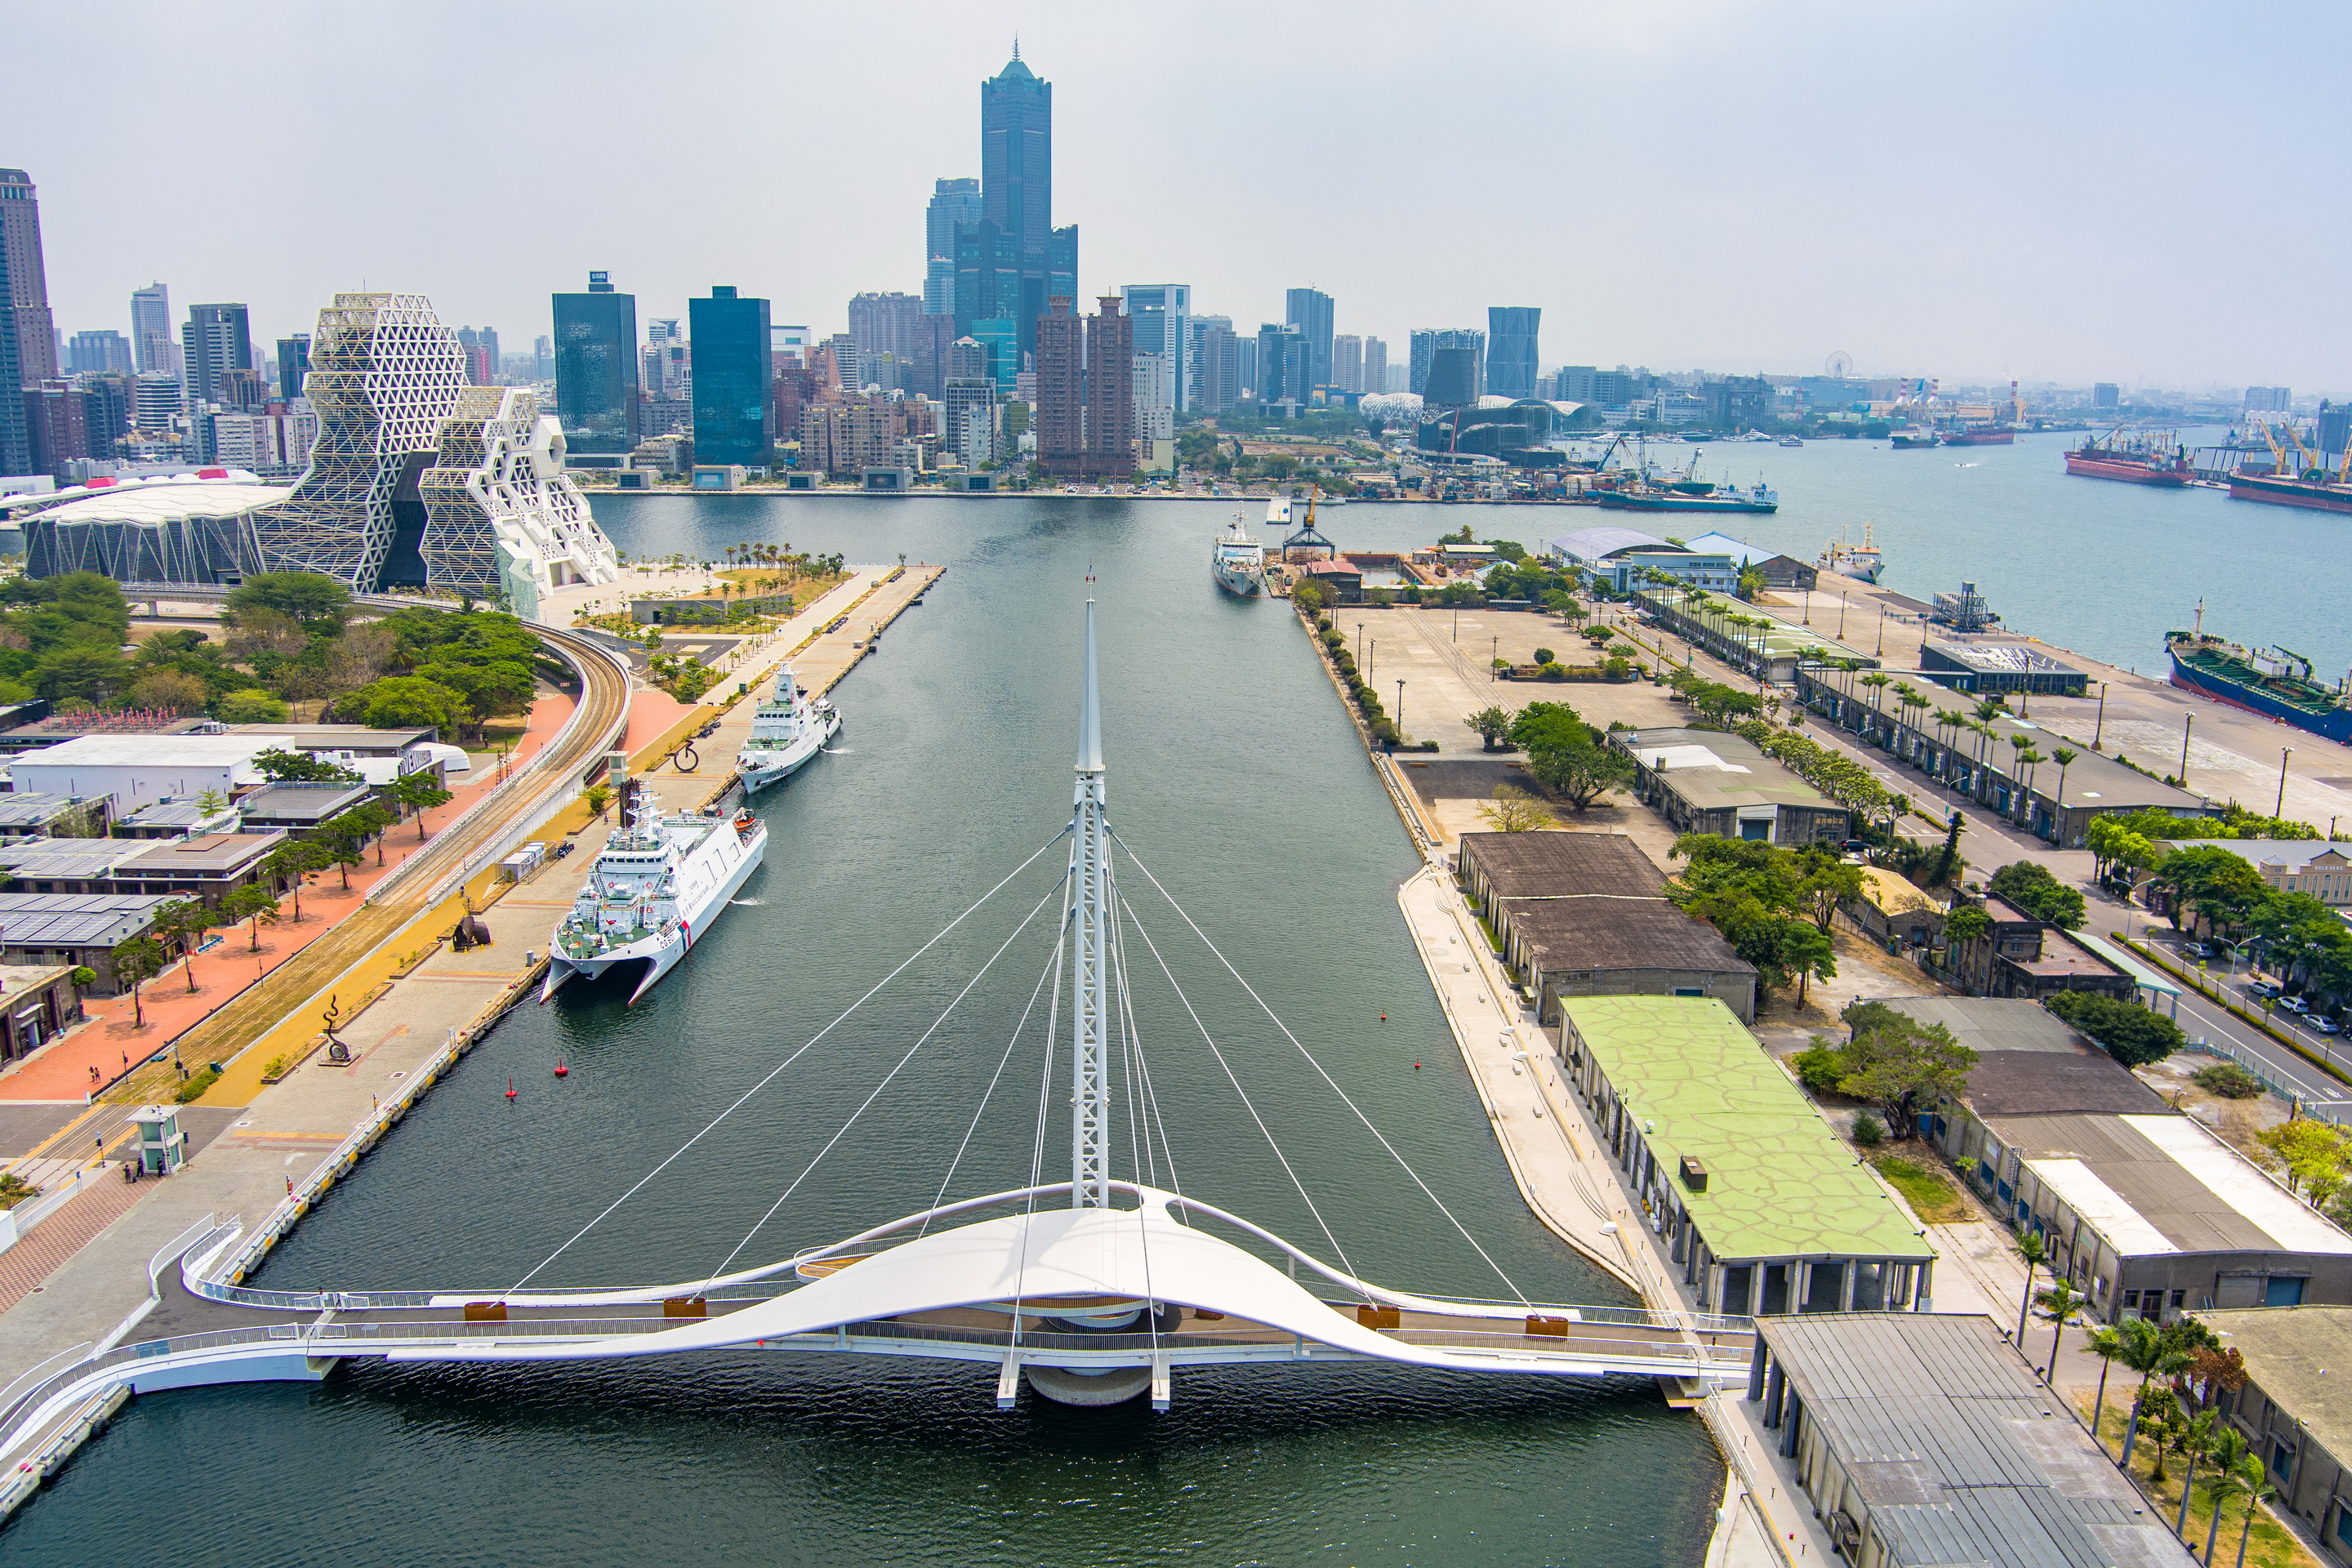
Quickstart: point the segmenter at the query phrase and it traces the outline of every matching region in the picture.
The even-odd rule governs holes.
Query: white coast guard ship
[[[1257,596],[1265,591],[1265,548],[1261,542],[1248,534],[1239,515],[1216,540],[1213,550],[1212,565],[1213,577],[1220,587],[1238,596]]]
[[[746,809],[729,815],[685,812],[666,816],[646,808],[630,817],[600,851],[572,909],[557,925],[551,942],[549,969],[540,1000],[543,1003],[576,974],[596,978],[617,967],[638,966],[643,972],[629,997],[632,1005],[670,971],[706,931],[763,858],[768,836],[765,825]]]
[[[844,720],[826,698],[813,695],[799,687],[789,664],[779,669],[772,693],[757,707],[748,738],[736,761],[736,770],[748,794],[785,780],[813,760],[839,731]]]

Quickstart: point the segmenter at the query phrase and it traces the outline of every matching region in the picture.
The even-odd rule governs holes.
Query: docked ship
[[[748,795],[784,781],[812,761],[841,730],[843,718],[828,700],[800,689],[789,663],[779,669],[772,692],[756,709],[749,735],[736,760],[736,769]]]
[[[1598,490],[1597,502],[1605,509],[1682,512],[1775,512],[1778,506],[1778,495],[1761,481],[1745,490],[1732,486],[1705,486],[1705,493],[1694,493],[1683,485]]]
[[[1219,587],[1238,596],[1254,597],[1265,593],[1265,548],[1262,542],[1249,534],[1238,514],[1213,543],[1212,560],[1212,575]],[[1288,501],[1278,500],[1273,504],[1283,510],[1283,521],[1287,521]]]
[[[2337,512],[2352,513],[2352,484],[2319,469],[2309,469],[2301,477],[2275,474],[2256,476],[2235,471],[2229,477],[2229,493],[2232,499]]]
[[[2168,634],[2172,685],[2290,724],[2340,743],[2352,744],[2352,676],[2331,688],[2315,681],[2311,659],[2281,647],[2257,651],[2201,632],[2202,604],[2193,630]]]
[[[2012,426],[1989,425],[1948,431],[1943,434],[1943,444],[1953,447],[2014,444],[2016,431]]]
[[[1839,539],[1829,542],[1817,562],[1819,569],[1872,584],[1877,584],[1884,565],[1883,552],[1874,545],[1872,524],[1865,523],[1865,539],[1860,545],[1851,544],[1843,527]]]
[[[1890,446],[1895,449],[1924,449],[1936,447],[1943,444],[1943,437],[1934,429],[1922,426],[1915,426],[1892,432]]]
[[[550,947],[550,966],[539,998],[542,1004],[576,975],[596,979],[615,969],[639,972],[629,999],[632,1005],[669,972],[709,929],[765,856],[767,826],[747,809],[733,814],[685,812],[665,816],[647,807],[624,808],[624,825],[600,851],[571,910],[556,926]]]
[[[2065,453],[2066,471],[2071,475],[2165,487],[2186,487],[2195,476],[2186,448],[2175,446],[2168,434],[2159,438],[2122,436],[2119,428]]]

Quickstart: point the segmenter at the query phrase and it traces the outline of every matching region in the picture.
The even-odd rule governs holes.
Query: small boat
[[[1249,534],[1239,513],[1213,544],[1212,574],[1218,587],[1239,597],[1255,597],[1265,593],[1265,548],[1263,542]],[[1288,502],[1278,500],[1274,504],[1283,510],[1284,521],[1287,521]]]
[[[749,794],[786,780],[814,758],[842,728],[842,716],[825,697],[813,696],[799,687],[789,663],[780,668],[772,692],[756,709],[750,733],[736,760],[736,770]]]
[[[768,829],[749,809],[733,814],[684,812],[665,816],[646,807],[625,808],[624,825],[599,852],[571,910],[558,922],[551,942],[550,964],[540,999],[542,1005],[574,976],[600,977],[616,968],[642,972],[628,1001],[633,1005],[679,962],[763,859]]]
[[[1794,436],[1784,436],[1778,438],[1778,445],[1783,447],[1801,448],[1806,444],[1801,438]]]

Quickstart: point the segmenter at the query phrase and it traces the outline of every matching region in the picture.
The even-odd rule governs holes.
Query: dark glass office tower
[[[1493,395],[1517,399],[1534,397],[1538,368],[1538,341],[1541,309],[1531,307],[1490,307],[1488,341],[1484,389]]]
[[[694,434],[697,462],[764,468],[772,464],[774,436],[771,400],[770,302],[764,299],[740,298],[733,286],[714,286],[709,298],[688,300]]]
[[[559,293],[553,296],[554,349],[557,413],[570,450],[583,453],[629,453],[638,442],[639,364],[634,295],[615,292],[605,271],[591,271],[587,293]]]
[[[996,225],[998,263],[1018,279],[998,310],[975,314],[966,310],[963,258],[966,225],[958,225],[958,314],[960,333],[971,331],[971,321],[1001,314],[1015,319],[1022,350],[1034,350],[1034,323],[1049,299],[1076,297],[1077,265],[1077,232],[1075,225],[1057,229],[1052,226],[1052,89],[1015,56],[996,77],[982,83],[982,222]]]
[[[277,341],[278,394],[289,402],[303,394],[304,378],[309,367],[310,336],[307,333],[299,333]]]
[[[247,306],[241,302],[191,305],[188,319],[182,328],[184,381],[190,405],[229,401],[223,395],[223,375],[231,371],[255,371]]]
[[[1287,289],[1286,299],[1286,324],[1297,330],[1305,340],[1307,352],[1306,384],[1287,391],[1303,402],[1313,386],[1331,384],[1334,328],[1334,302],[1330,296],[1312,288]]]

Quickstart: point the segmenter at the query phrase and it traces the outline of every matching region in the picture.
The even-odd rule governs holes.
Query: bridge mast
[[[1073,1207],[1108,1207],[1107,1139],[1111,1110],[1105,1061],[1105,1038],[1109,1011],[1109,968],[1110,868],[1097,681],[1094,600],[1087,600],[1071,868],[1075,907],[1073,929]]]

